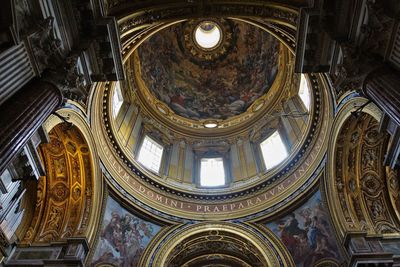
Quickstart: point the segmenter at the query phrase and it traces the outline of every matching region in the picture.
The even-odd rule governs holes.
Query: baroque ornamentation
[[[336,188],[339,199],[342,216],[344,216],[348,231],[357,230],[380,234],[394,232],[399,227],[391,209],[391,204],[387,202],[388,197],[385,192],[385,188],[386,180],[391,181],[395,189],[397,184],[393,181],[393,176],[388,178],[382,163],[384,157],[387,141],[387,136],[378,132],[378,122],[371,116],[365,113],[357,118],[349,118],[342,127],[337,139],[336,148],[335,164],[336,174]]]
[[[35,213],[31,224],[24,238],[23,243],[27,244],[36,243],[46,243],[64,240],[69,237],[83,235],[87,226],[87,222],[91,208],[92,166],[90,155],[87,145],[76,127],[65,123],[58,125],[51,130],[49,134],[51,142],[41,146],[42,157],[46,166],[47,174],[39,179]]]
[[[220,260],[229,257],[235,262],[246,263],[238,266],[294,266],[293,261],[284,247],[276,237],[267,228],[260,226],[262,230],[252,225],[242,224],[222,223],[209,223],[190,224],[173,227],[163,235],[163,239],[155,238],[149,245],[141,259],[139,266],[187,266],[192,260],[198,256],[216,257],[218,254]],[[150,258],[150,253],[154,254]]]

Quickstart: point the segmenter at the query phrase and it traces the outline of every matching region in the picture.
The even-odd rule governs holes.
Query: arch
[[[102,187],[101,172],[91,131],[82,115],[75,110],[64,108],[57,112],[60,116],[51,115],[43,125],[49,136],[50,142],[40,146],[40,154],[46,170],[46,176],[40,177],[37,190],[36,208],[32,222],[26,233],[22,243],[27,244],[44,244],[59,241],[64,241],[71,237],[77,237],[86,238],[89,244],[93,243],[97,227],[92,227],[99,225],[102,194]],[[66,118],[64,122],[59,117]]]
[[[336,230],[343,243],[348,234],[357,232],[372,235],[381,235],[397,233],[399,229],[399,220],[393,209],[393,196],[388,189],[389,180],[393,181],[393,172],[383,166],[383,159],[387,150],[388,135],[379,131],[379,121],[382,114],[375,105],[370,104],[365,107],[362,112],[353,112],[356,108],[368,102],[365,98],[356,97],[344,104],[338,114],[331,135],[331,142],[328,148],[328,174],[325,179],[324,184],[326,188],[328,205],[331,212]]]
[[[221,264],[235,263],[235,266],[294,266],[292,259],[284,247],[276,237],[267,229],[260,229],[248,224],[236,224],[224,222],[206,222],[204,223],[192,224],[175,226],[167,232],[162,240],[156,239],[149,245],[142,257],[140,266],[198,266],[200,263],[206,266],[211,263]]]

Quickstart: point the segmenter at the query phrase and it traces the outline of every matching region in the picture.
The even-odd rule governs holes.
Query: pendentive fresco
[[[342,257],[338,249],[338,245],[336,240],[334,231],[329,220],[329,213],[325,205],[322,201],[320,191],[317,191],[307,202],[297,209],[289,214],[266,225],[279,237],[290,253],[298,267],[310,267],[322,260],[331,259],[342,263]]]
[[[123,267],[137,266],[140,257],[151,239],[157,234],[161,227],[137,217],[125,209],[117,202],[112,198],[108,196],[107,204],[100,232],[100,237],[96,247],[91,266],[97,266],[103,264],[111,264]]]

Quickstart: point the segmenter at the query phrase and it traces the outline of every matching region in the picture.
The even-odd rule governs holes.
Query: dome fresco
[[[138,49],[141,67],[142,78],[147,87],[157,98],[165,103],[177,114],[183,117],[195,120],[206,119],[226,119],[242,113],[258,98],[268,92],[275,79],[278,69],[279,41],[274,37],[262,29],[246,23],[230,20],[225,20],[220,23],[224,40],[220,46],[214,49],[213,55],[209,54],[202,58],[196,56],[202,52],[196,52],[193,47],[186,43],[192,38],[187,35],[187,28],[193,26],[193,30],[197,24],[188,22],[177,24],[162,30],[155,34],[140,45]]]

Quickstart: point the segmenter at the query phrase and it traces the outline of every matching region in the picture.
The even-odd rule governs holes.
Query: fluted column
[[[24,43],[19,43],[21,44],[16,45],[1,53],[0,54],[0,105],[4,102],[26,84],[35,76],[35,73],[26,48]]]
[[[38,128],[48,117],[54,110],[62,104],[63,99],[61,93],[56,86],[48,82],[37,80],[33,80],[25,86],[19,91],[0,106],[0,174],[15,155],[27,142]]]

